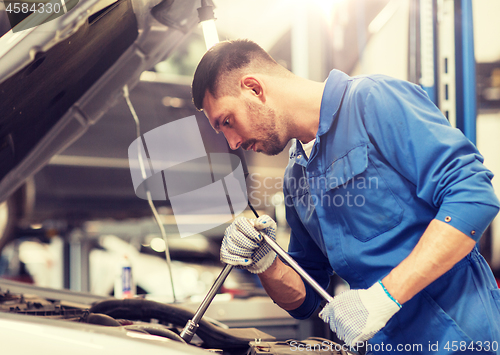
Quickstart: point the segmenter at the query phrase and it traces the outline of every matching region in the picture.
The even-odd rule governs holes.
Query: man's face
[[[215,130],[223,133],[230,146],[234,150],[240,147],[246,150],[252,150],[269,155],[275,155],[281,152],[285,147],[288,141],[287,137],[283,137],[284,132],[281,128],[282,123],[277,116],[274,110],[264,105],[258,101],[252,101],[242,95],[238,97],[228,96],[224,96],[216,99],[207,91],[203,103],[203,109],[210,123]]]

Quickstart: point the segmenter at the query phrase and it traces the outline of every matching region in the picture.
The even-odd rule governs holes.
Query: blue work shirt
[[[330,275],[334,272],[347,281],[352,289],[367,288],[384,277],[410,254],[431,221],[435,219],[445,222],[477,241],[500,209],[491,184],[493,174],[482,164],[483,158],[472,143],[458,129],[453,128],[420,87],[411,83],[380,75],[352,77],[334,69],[327,80],[322,99],[318,132],[309,159],[305,156],[302,144],[296,140],[290,150],[290,160],[285,172],[284,189],[288,222],[291,227],[289,254],[325,288],[328,284]],[[414,346],[411,353],[451,353],[457,344],[468,345],[476,341],[476,349],[488,350],[485,342],[490,341],[489,350],[496,350],[500,345],[500,294],[491,271],[482,256],[475,249],[445,274],[403,305],[401,309],[369,343],[374,353],[409,353],[400,346]],[[297,318],[308,318],[316,309],[322,299],[306,284],[307,295],[304,303],[290,314]],[[379,348],[382,343],[391,345],[391,350]]]

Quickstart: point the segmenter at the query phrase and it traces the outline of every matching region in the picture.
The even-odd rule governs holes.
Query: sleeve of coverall
[[[491,182],[493,175],[483,164],[483,158],[472,143],[458,129],[451,127],[447,120],[419,86],[389,78],[373,82],[365,101],[363,121],[370,139],[377,149],[398,172],[416,185],[417,196],[439,209],[435,218],[452,226],[477,241],[499,211],[499,202],[493,190]]]
[[[290,242],[288,248],[288,254],[312,277],[324,288],[328,286],[333,270],[328,260],[317,246],[300,220],[293,205],[292,197],[288,195],[286,189],[284,189],[287,221],[291,228]],[[307,319],[313,314],[318,307],[322,299],[305,281],[306,297],[303,303],[296,309],[287,312],[296,319]]]

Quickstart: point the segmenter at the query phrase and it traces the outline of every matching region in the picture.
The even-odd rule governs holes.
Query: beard
[[[261,147],[256,151],[272,156],[281,153],[286,146],[288,142],[281,138],[276,127],[276,123],[278,118],[274,110],[261,104],[254,103],[246,100],[247,112],[247,117],[251,118],[252,130],[256,134],[257,138],[253,138],[246,141],[242,144],[242,148],[246,150],[258,142]]]

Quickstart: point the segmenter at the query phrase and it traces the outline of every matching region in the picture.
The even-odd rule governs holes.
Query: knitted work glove
[[[261,234],[264,233],[276,241],[276,224],[274,220],[265,214],[257,219],[249,219],[242,217],[238,218],[226,229],[222,243],[220,254],[221,261],[227,264],[235,265],[236,267],[246,269],[251,272],[257,274],[264,272],[274,261],[276,254],[265,242]]]
[[[330,302],[326,305],[319,315],[325,322],[329,324],[332,331],[336,333],[339,338],[351,346],[355,346],[357,342],[363,342],[373,337],[379,330],[383,328],[390,319],[402,306],[389,294],[380,280],[369,288],[365,290],[352,290],[344,292],[337,296]]]

